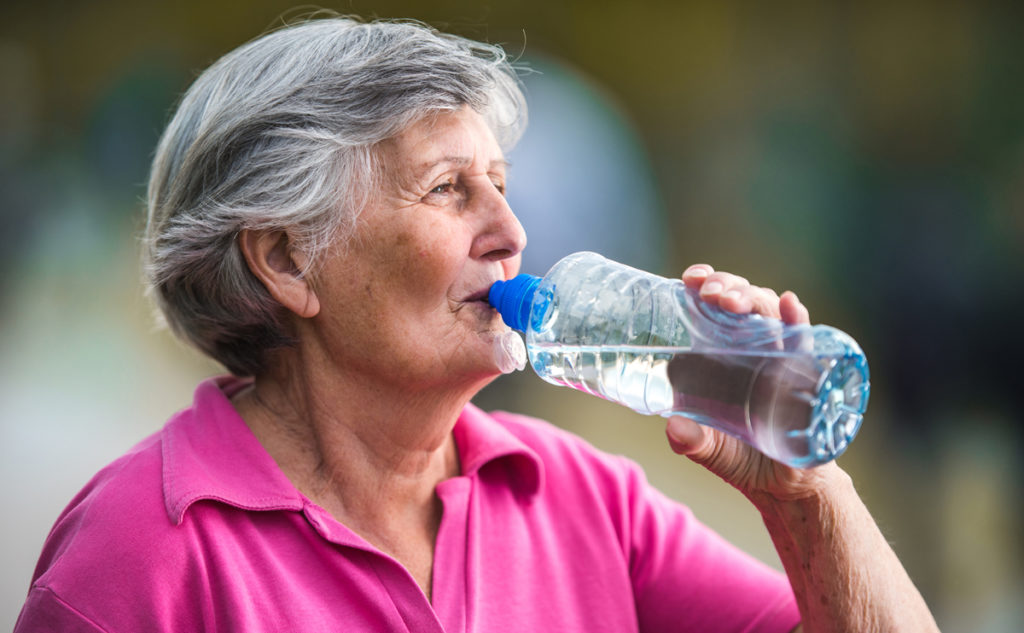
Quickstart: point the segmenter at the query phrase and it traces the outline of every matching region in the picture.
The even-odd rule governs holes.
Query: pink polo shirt
[[[599,452],[578,438],[538,420],[504,413],[487,414],[469,405],[454,428],[463,473],[436,488],[445,509],[436,544],[432,603],[400,564],[365,541],[295,489],[234,410],[227,398],[244,383],[225,377],[200,384],[192,406],[173,417],[163,429],[100,472],[63,511],[46,542],[16,632],[152,632],[483,631],[790,631],[800,619],[787,579],[734,548],[694,519],[689,511],[650,488],[636,464]]]

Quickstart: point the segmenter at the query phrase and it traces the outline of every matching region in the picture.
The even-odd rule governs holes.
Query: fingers
[[[732,306],[733,311],[748,312],[753,308],[756,292],[751,291],[752,287],[748,280],[740,276],[724,272],[715,272],[713,268],[706,264],[695,264],[686,269],[682,278],[687,287],[698,290],[702,299],[707,302],[724,307]]]
[[[724,272],[715,272],[710,275],[700,289],[701,300],[734,312],[747,313],[751,311],[754,305],[749,281],[742,277]]]
[[[772,318],[780,318],[788,324],[809,323],[809,313],[794,293],[788,291],[780,297],[773,289],[751,285],[747,278],[724,272],[717,272],[708,264],[696,264],[686,269],[682,278],[687,287],[698,290],[703,301],[732,312],[742,314],[753,313]]]
[[[714,272],[713,268],[706,264],[696,264],[687,268],[683,273],[682,278],[687,287],[695,289],[699,289],[710,274]]]
[[[732,312],[744,314],[753,312],[778,318],[778,296],[769,289],[752,286],[746,278],[726,272],[715,272],[710,266],[699,265],[688,268],[683,279],[688,286],[699,291],[701,299],[706,302]]]
[[[810,324],[810,321],[808,309],[802,304],[796,294],[791,291],[785,291],[779,301],[780,316],[785,323],[790,324]]]

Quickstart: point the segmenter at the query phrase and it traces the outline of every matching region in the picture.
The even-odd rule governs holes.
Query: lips
[[[487,297],[490,289],[494,282],[490,281],[485,285],[466,296],[462,301],[465,302],[487,302]]]
[[[464,300],[465,302],[486,301],[487,296],[489,289],[488,288],[474,292],[466,297]]]

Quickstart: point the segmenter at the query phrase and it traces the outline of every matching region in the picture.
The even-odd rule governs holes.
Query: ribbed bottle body
[[[828,326],[785,325],[781,321],[752,315],[735,315],[704,303],[679,280],[671,280],[625,266],[592,253],[577,253],[562,260],[539,282],[532,303],[526,338],[531,367],[546,381],[580,390],[652,415],[683,415],[738,437],[773,458],[795,466],[811,466],[829,461],[843,452],[859,428],[868,395],[867,363],[855,342],[845,334]]]

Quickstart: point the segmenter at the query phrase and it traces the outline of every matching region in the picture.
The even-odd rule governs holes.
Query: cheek
[[[464,260],[466,250],[457,233],[442,225],[435,224],[416,234],[408,233],[400,233],[396,236],[391,249],[387,267],[391,273],[392,279],[414,294],[422,296],[436,296],[445,290],[453,283]]]

